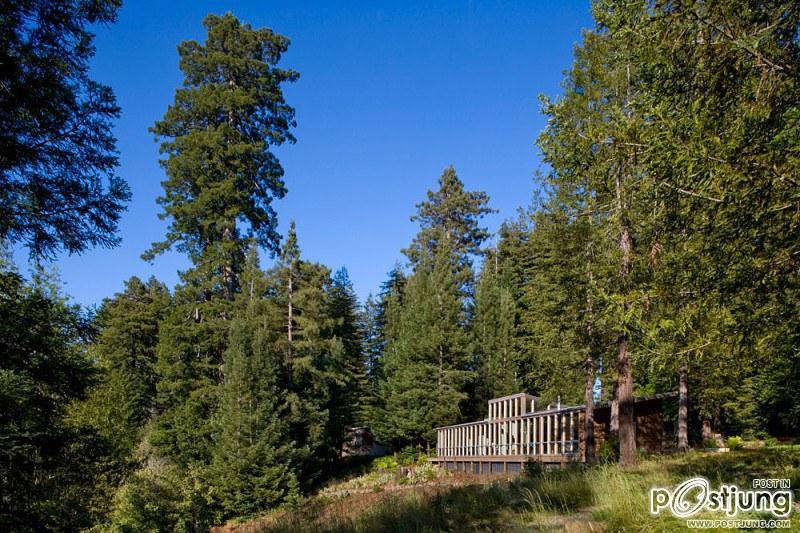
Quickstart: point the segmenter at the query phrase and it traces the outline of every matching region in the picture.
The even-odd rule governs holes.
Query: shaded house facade
[[[488,400],[488,417],[480,421],[437,428],[436,456],[430,460],[450,470],[479,474],[503,474],[520,472],[526,462],[532,460],[547,464],[562,464],[570,462],[586,462],[583,427],[586,406],[541,406],[538,397],[524,393]],[[665,429],[664,402],[676,399],[676,393],[635,399],[634,407],[637,447],[651,453],[659,453],[664,451],[669,435]],[[594,410],[596,447],[598,451],[610,433],[611,409],[609,403],[599,403]]]

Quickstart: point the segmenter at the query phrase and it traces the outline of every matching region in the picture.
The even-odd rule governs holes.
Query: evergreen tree
[[[381,284],[381,290],[373,312],[366,307],[364,311],[364,320],[366,324],[364,332],[370,336],[364,340],[365,356],[371,359],[368,365],[370,384],[373,396],[368,411],[368,426],[380,433],[386,415],[385,404],[385,382],[386,376],[385,367],[389,352],[396,353],[397,344],[390,341],[398,339],[400,327],[400,316],[407,279],[398,263],[388,274],[388,279]]]
[[[165,240],[154,244],[144,257],[149,259],[175,245],[192,259],[194,270],[184,274],[184,280],[199,283],[205,292],[213,292],[221,288],[229,301],[238,289],[238,277],[250,238],[272,251],[278,250],[277,219],[271,204],[274,198],[282,198],[286,192],[282,167],[270,148],[295,140],[289,130],[294,126],[294,110],[283,101],[282,84],[296,80],[298,73],[276,67],[288,47],[288,39],[267,29],[254,29],[229,13],[221,17],[210,15],[203,22],[209,34],[205,44],[187,40],[179,46],[180,64],[184,77],[184,87],[177,90],[174,103],[152,130],[162,142],[161,151],[168,156],[162,163],[168,177],[163,183],[164,195],[158,199],[171,223]]]
[[[106,461],[110,451],[105,440],[89,429],[71,424],[66,415],[71,402],[82,399],[93,381],[95,372],[83,346],[88,325],[75,306],[68,305],[62,297],[54,299],[28,284],[16,273],[3,271],[0,275],[0,374],[0,447],[3,457],[0,467],[0,520],[6,528],[16,531],[76,530],[89,527],[97,517],[93,510],[94,485],[108,474]]]
[[[0,240],[24,244],[35,258],[51,257],[61,250],[77,254],[94,245],[113,247],[120,241],[115,235],[120,216],[131,196],[127,184],[114,173],[118,162],[112,123],[120,114],[112,90],[89,77],[89,63],[94,54],[92,25],[116,22],[119,0],[79,1],[24,0],[0,5],[0,63],[3,67],[0,71],[0,165]]]
[[[662,7],[654,11],[648,24],[655,38],[649,40],[643,80],[647,102],[655,117],[646,154],[648,167],[659,178],[665,257],[664,278],[659,291],[675,308],[694,310],[670,325],[679,341],[672,350],[682,354],[690,369],[703,367],[703,374],[693,381],[702,387],[694,397],[706,419],[732,422],[731,432],[752,425],[787,434],[798,427],[796,395],[785,396],[786,389],[756,375],[778,367],[789,376],[797,376],[796,294],[798,283],[796,264],[798,238],[794,213],[800,201],[796,182],[786,178],[798,172],[797,70],[800,57],[796,31],[800,14],[791,2],[745,3],[726,1],[707,6],[693,2],[679,2],[673,10]],[[747,384],[737,393],[739,408],[725,399],[725,384]],[[758,414],[741,412],[744,405],[760,405]],[[712,376],[707,369],[716,367],[713,383],[701,383]],[[693,40],[675,38],[680,35],[695,35]],[[680,283],[667,289],[671,279]],[[685,273],[672,270],[673,264]]]
[[[377,383],[382,374],[381,366],[385,345],[380,303],[370,292],[360,311],[359,317],[360,329],[362,336],[363,365],[371,388]]]
[[[76,409],[74,416],[95,427],[103,436],[116,444],[119,458],[129,458],[142,435],[142,428],[154,414],[157,375],[155,371],[156,351],[159,334],[159,325],[170,304],[168,289],[153,277],[145,283],[133,276],[125,284],[125,290],[104,302],[98,314],[97,320],[100,330],[97,341],[92,348],[92,353],[99,360],[103,373],[101,382],[91,390],[89,398]]]
[[[276,342],[276,350],[284,354],[287,368],[289,419],[293,439],[296,443],[300,468],[299,478],[305,489],[311,487],[339,453],[340,434],[337,413],[342,406],[334,403],[333,392],[347,381],[341,364],[344,360],[344,343],[333,334],[337,323],[331,314],[331,274],[328,267],[302,260],[294,223],[291,224],[279,263],[268,273],[268,292],[282,334]]]
[[[259,301],[253,300],[247,317],[234,319],[231,325],[229,344],[225,360],[225,380],[218,409],[215,416],[214,449],[210,471],[225,517],[231,517],[251,515],[297,496],[298,484],[294,469],[294,452],[286,416],[285,370],[283,357],[274,351],[271,338],[279,333],[266,329],[258,318]]]
[[[427,201],[417,204],[417,213],[410,220],[419,222],[421,229],[408,248],[403,251],[415,267],[427,256],[435,256],[442,240],[446,240],[458,261],[458,274],[461,289],[469,296],[471,295],[473,279],[472,267],[473,257],[482,254],[482,245],[489,235],[487,229],[480,226],[481,218],[495,211],[488,207],[489,197],[484,191],[468,192],[451,165],[444,170],[439,179],[439,190],[427,192]]]
[[[361,335],[361,344],[362,348],[361,361],[365,380],[363,392],[358,407],[359,413],[359,424],[373,428],[375,419],[380,416],[378,389],[383,377],[383,356],[385,348],[385,342],[381,320],[380,304],[370,293],[363,305],[359,310],[358,318]]]
[[[647,278],[652,273],[646,259],[653,243],[649,217],[653,192],[652,176],[645,171],[640,154],[646,123],[646,110],[640,106],[642,50],[643,33],[616,30],[624,25],[637,26],[646,24],[647,10],[644,4],[617,6],[612,2],[596,2],[593,11],[597,25],[596,31],[585,33],[583,44],[577,49],[574,65],[568,76],[564,98],[557,102],[545,101],[545,112],[551,117],[539,140],[546,162],[553,168],[547,180],[559,197],[566,198],[579,195],[592,199],[599,230],[618,244],[616,250],[603,255],[609,262],[616,265],[616,274],[607,276],[604,290],[599,293],[604,313],[596,318],[616,336],[617,395],[619,414],[620,461],[628,465],[636,461],[633,410],[633,353],[643,342],[641,333],[650,292]]]
[[[363,361],[362,332],[359,317],[359,307],[358,300],[346,269],[341,267],[333,276],[329,293],[330,314],[334,322],[332,334],[342,343],[341,355],[343,360],[336,362],[336,369],[341,378],[340,383],[335,383],[332,393],[332,421],[339,449],[344,437],[345,429],[364,422],[366,415],[366,409],[370,401],[366,369]]]
[[[477,385],[477,402],[481,409],[489,399],[505,396],[522,390],[522,373],[520,356],[516,349],[517,327],[517,307],[514,293],[510,285],[510,276],[505,262],[501,263],[497,249],[487,253],[476,288],[475,299],[475,317],[472,325],[475,365],[478,370]]]
[[[181,274],[183,285],[176,290],[175,305],[164,321],[158,352],[160,418],[152,438],[159,450],[185,466],[195,462],[207,465],[211,456],[212,414],[216,408],[220,385],[224,380],[224,357],[234,297],[237,293],[247,250],[253,241],[273,251],[277,249],[276,217],[270,202],[284,195],[283,170],[270,148],[292,140],[293,110],[284,101],[281,84],[297,79],[297,73],[275,67],[288,47],[288,39],[267,29],[254,29],[229,14],[222,17],[210,15],[203,21],[209,34],[204,44],[189,40],[178,47],[185,86],[177,91],[174,102],[153,129],[167,158],[162,163],[168,177],[159,201],[171,223],[165,240],[155,244],[143,257],[150,259],[174,245],[189,255],[194,267]]]
[[[472,377],[469,365],[467,338],[464,328],[464,313],[459,272],[459,257],[453,253],[447,238],[440,238],[435,256],[424,258],[405,286],[396,337],[389,339],[385,359],[386,380],[381,389],[384,414],[377,429],[380,438],[398,444],[422,444],[428,447],[434,443],[433,427],[455,423],[460,420],[462,405],[468,396],[464,391],[467,383]]]

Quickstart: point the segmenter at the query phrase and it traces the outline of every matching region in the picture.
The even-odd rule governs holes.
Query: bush
[[[779,442],[777,438],[773,437],[768,437],[765,441],[765,446],[768,447],[774,447],[779,445]]]
[[[730,450],[738,450],[742,449],[744,445],[744,439],[740,436],[732,436],[727,438],[726,442],[727,446]]]
[[[544,470],[541,462],[535,460],[531,458],[529,458],[526,463],[523,472],[526,477],[531,478],[535,478],[541,476]]]
[[[439,467],[427,462],[415,467],[410,471],[409,480],[411,484],[416,484],[437,479],[441,471]]]
[[[400,466],[411,466],[417,464],[421,464],[427,461],[428,456],[423,451],[408,445],[395,455],[397,461]]]
[[[598,460],[602,464],[618,462],[618,451],[619,447],[616,439],[610,437],[603,441],[598,451]]]
[[[392,472],[396,471],[399,465],[397,459],[393,456],[386,456],[375,459],[372,464],[372,470],[376,472]]]

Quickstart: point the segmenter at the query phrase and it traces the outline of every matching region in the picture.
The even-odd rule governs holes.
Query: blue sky
[[[112,87],[123,110],[116,129],[121,157],[120,175],[130,184],[134,196],[120,225],[122,244],[114,250],[95,249],[78,256],[64,256],[57,261],[66,292],[79,304],[92,305],[122,289],[125,278],[155,275],[172,287],[189,262],[176,252],[162,255],[151,265],[139,259],[142,251],[165,234],[166,222],[157,219],[163,173],[157,163],[159,150],[147,128],[163,114],[181,80],[175,47],[181,40],[205,38],[201,21],[205,14],[231,12],[256,27],[266,26],[291,38],[292,44],[282,64],[300,71],[300,81],[286,88],[286,98],[297,111],[297,143],[277,149],[285,170],[288,195],[276,204],[282,233],[292,219],[296,220],[300,245],[305,257],[336,269],[346,265],[360,298],[377,289],[418,228],[408,218],[447,165],[453,164],[467,188],[486,190],[499,213],[486,220],[491,231],[532,199],[535,170],[542,168],[534,140],[546,121],[539,111],[538,94],[559,95],[563,71],[568,68],[582,28],[592,27],[589,1],[465,2],[233,2],[125,0],[116,25],[98,28],[92,77]]]

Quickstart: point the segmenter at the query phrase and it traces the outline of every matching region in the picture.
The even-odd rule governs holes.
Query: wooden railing
[[[558,456],[579,459],[580,449],[580,424],[583,407],[569,407],[559,409],[536,412],[505,418],[488,419],[483,421],[437,428],[437,454],[439,458],[460,458],[506,456],[524,456],[539,457]]]

